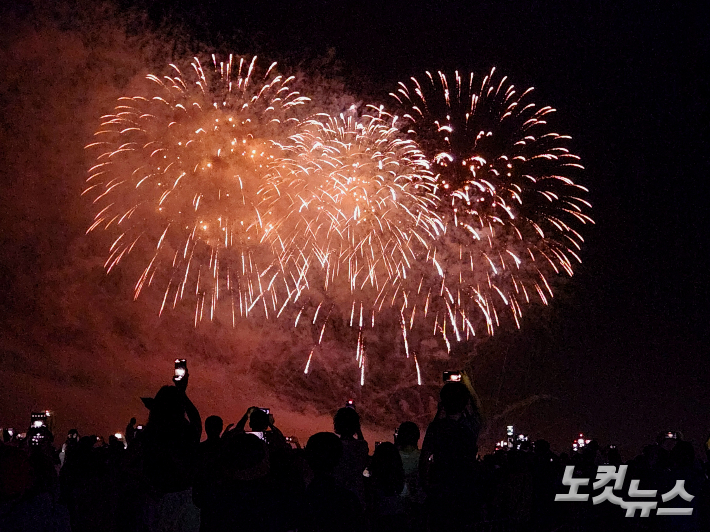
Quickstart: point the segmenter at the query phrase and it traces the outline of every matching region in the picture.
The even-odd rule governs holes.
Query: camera
[[[185,359],[176,359],[175,362],[174,376],[173,379],[176,382],[183,380],[187,374],[187,367]]]
[[[264,432],[258,431],[259,432],[256,431],[252,432],[246,432],[246,434],[251,434],[256,436],[263,441],[266,441],[265,434]]]
[[[456,371],[443,371],[443,383],[452,382],[461,382],[462,378],[462,370]]]
[[[345,406],[346,408],[350,408],[354,410],[355,408],[354,400],[351,399],[347,401]]]
[[[266,414],[269,415],[270,413],[270,409],[268,408],[257,407],[258,409],[262,411]]]

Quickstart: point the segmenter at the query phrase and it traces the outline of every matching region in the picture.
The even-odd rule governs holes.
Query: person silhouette
[[[476,518],[471,514],[475,507],[476,497],[477,457],[478,450],[477,443],[480,427],[480,415],[475,396],[464,382],[447,382],[440,392],[440,405],[436,416],[427,429],[420,456],[420,478],[428,497],[430,512],[430,526],[432,530],[469,530]]]
[[[338,410],[334,417],[334,431],[340,438],[342,446],[342,456],[333,473],[334,478],[340,485],[353,492],[358,498],[363,507],[365,503],[365,489],[363,472],[367,466],[369,455],[369,447],[362,434],[359,415],[354,408],[346,407]]]
[[[145,512],[147,521],[145,525],[150,530],[161,530],[168,529],[186,532],[196,532],[200,528],[199,510],[193,503],[192,492],[198,455],[198,447],[202,431],[201,419],[198,411],[186,394],[188,374],[176,382],[174,386],[163,386],[153,399],[143,399],[150,411],[148,420],[140,439],[140,452],[142,456],[143,474],[152,496],[146,500],[148,506]]]
[[[305,453],[308,464],[313,473],[314,477],[306,490],[306,514],[303,530],[307,532],[353,532],[361,529],[362,507],[356,495],[351,491],[339,485],[334,477],[334,471],[341,459],[343,451],[342,440],[332,433],[322,432],[310,437],[306,445]]]

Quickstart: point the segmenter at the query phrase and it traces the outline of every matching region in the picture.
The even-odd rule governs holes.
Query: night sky
[[[539,393],[552,397],[514,419],[523,431],[552,440],[559,449],[580,431],[605,443],[617,442],[633,452],[663,430],[680,430],[699,447],[710,430],[709,299],[707,185],[708,173],[709,11],[669,2],[382,2],[356,1],[304,2],[150,1],[120,3],[119,13],[129,8],[148,14],[142,23],[160,33],[174,28],[191,43],[301,64],[333,52],[348,93],[382,100],[397,82],[429,70],[486,71],[495,65],[518,86],[535,86],[535,102],[557,108],[556,128],[570,135],[586,169],[581,182],[590,189],[596,226],[587,231],[582,265],[547,313],[544,326],[533,324],[519,332],[507,334],[480,359],[481,385],[495,403]],[[78,198],[84,175],[55,169],[45,175],[39,164],[25,175],[24,160],[46,148],[41,136],[15,129],[32,121],[71,122],[58,105],[48,108],[41,97],[27,104],[20,70],[37,68],[32,53],[48,58],[53,52],[31,21],[35,12],[24,2],[0,12],[9,23],[19,20],[25,25],[3,37],[2,44],[31,50],[22,58],[2,52],[3,77],[2,148],[0,171],[1,290],[7,294],[0,310],[0,332],[6,339],[0,353],[0,425],[18,422],[34,406],[33,393],[52,400],[38,388],[53,381],[53,363],[40,364],[27,375],[23,361],[51,356],[22,337],[51,327],[54,306],[46,299],[69,300],[65,290],[48,288],[71,252],[85,245],[82,228],[91,215]],[[116,370],[115,357],[102,366],[100,354],[88,377],[130,391],[106,376]],[[79,169],[88,126],[66,141]],[[72,391],[78,384],[70,379],[55,382],[52,392],[86,402],[86,396]],[[80,409],[102,429],[117,422],[85,405]],[[61,54],[50,62],[62,73],[84,60]],[[81,363],[60,349],[51,359],[66,358],[64,369]],[[31,108],[40,113],[23,120],[13,109]],[[119,308],[131,306],[129,289],[120,292]],[[77,284],[95,282],[96,275],[72,277]],[[71,348],[83,342],[82,337],[71,337],[62,344]],[[157,383],[156,361],[151,361],[149,383]],[[131,409],[123,406],[115,417],[125,416]],[[52,161],[61,160],[62,154],[53,151]],[[110,66],[101,73],[110,78]],[[216,391],[208,400],[219,401]]]

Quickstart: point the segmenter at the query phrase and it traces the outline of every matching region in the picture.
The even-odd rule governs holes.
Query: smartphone
[[[668,439],[678,439],[678,433],[673,431],[670,431],[666,433],[665,437]]]
[[[47,421],[47,416],[46,412],[39,413],[35,412],[31,414],[31,427],[34,428],[46,427]]]
[[[458,371],[444,371],[443,374],[443,381],[444,383],[449,382],[460,382],[462,379],[462,373],[459,369]]]
[[[270,410],[269,408],[265,408],[257,407],[258,408],[266,414],[268,415],[270,414]]]
[[[176,359],[175,362],[174,376],[173,381],[180,381],[186,376],[187,372],[187,367],[185,359]]]
[[[246,432],[246,434],[252,434],[256,436],[260,439],[264,441],[266,441],[265,437],[264,432]]]
[[[347,401],[345,406],[347,407],[345,408],[350,408],[355,409],[355,407],[354,400],[351,399]]]

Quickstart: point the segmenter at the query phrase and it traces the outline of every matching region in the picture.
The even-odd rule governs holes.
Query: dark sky
[[[562,421],[550,419],[541,414],[528,421],[526,428],[541,437],[548,428],[559,441],[579,429],[604,441],[626,442],[636,448],[664,429],[682,429],[699,444],[710,429],[710,366],[708,362],[709,278],[707,274],[708,238],[708,105],[708,10],[667,2],[455,2],[440,0],[429,2],[346,1],[311,2],[147,1],[122,3],[146,10],[156,25],[179,25],[196,40],[218,48],[226,43],[248,43],[260,54],[308,60],[334,49],[349,91],[372,94],[424,70],[451,69],[482,71],[496,65],[518,84],[536,86],[536,101],[557,108],[559,129],[570,134],[587,170],[582,182],[591,189],[595,227],[588,231],[582,264],[561,305],[553,310],[554,324],[536,359],[512,353],[527,362],[496,374],[497,379],[525,367],[531,379],[513,379],[532,393],[552,393],[558,400],[544,415],[561,417]]]

